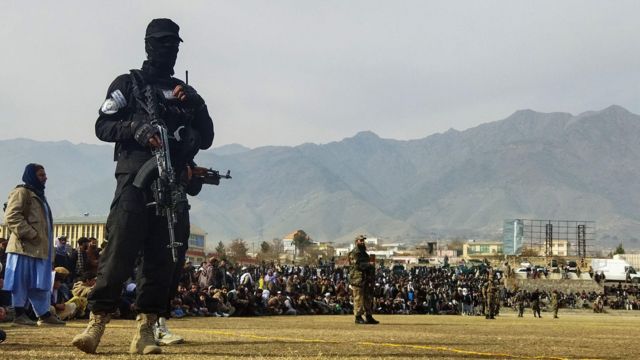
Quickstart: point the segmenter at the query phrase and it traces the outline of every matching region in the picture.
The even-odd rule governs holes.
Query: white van
[[[627,279],[635,283],[640,283],[640,275],[636,271],[626,260],[620,259],[592,259],[591,266],[594,272],[599,272],[603,273],[605,277],[605,281],[627,281]]]

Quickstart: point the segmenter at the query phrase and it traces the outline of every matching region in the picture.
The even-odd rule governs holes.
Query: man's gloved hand
[[[145,146],[149,145],[153,148],[158,148],[161,146],[159,136],[159,132],[157,128],[148,123],[140,121],[135,121],[131,123],[131,126],[134,134],[134,138],[140,145]]]
[[[195,89],[188,85],[184,84],[182,85],[177,85],[173,91],[173,95],[177,97],[181,101],[185,102],[190,105],[197,108],[204,105],[204,101],[201,96],[197,93]]]

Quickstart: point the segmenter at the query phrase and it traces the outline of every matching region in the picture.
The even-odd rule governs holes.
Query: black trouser
[[[155,216],[155,207],[145,207],[150,196],[132,185],[134,174],[124,174],[117,177],[117,186],[107,223],[107,246],[101,254],[96,285],[89,295],[89,307],[92,312],[102,312],[111,313],[116,310],[122,293],[123,283],[130,277],[137,258],[140,257],[136,281],[136,306],[139,313],[160,313],[165,312],[175,265],[172,260],[171,251],[167,247],[169,240],[166,217]],[[187,243],[189,234],[188,211],[183,211],[175,228],[176,241]]]
[[[178,224],[182,230],[176,229],[176,241],[181,242],[182,246],[177,249],[177,260],[173,267],[169,286],[169,291],[166,303],[166,309],[158,315],[166,318],[170,318],[171,302],[177,293],[177,287],[180,281],[185,263],[186,253],[188,246],[188,240],[190,233],[190,225],[188,213],[185,211],[184,213],[180,214]],[[182,232],[182,236],[177,235]],[[186,235],[184,231],[186,228]]]

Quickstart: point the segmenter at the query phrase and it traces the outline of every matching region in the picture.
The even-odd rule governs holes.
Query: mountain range
[[[578,115],[520,110],[505,119],[485,124],[463,131],[452,130],[418,139],[405,141],[382,138],[367,130],[337,142],[293,146],[268,146],[251,149],[235,144],[200,152],[195,161],[200,165],[231,172],[233,179],[225,180],[217,187],[205,187],[199,196],[190,199],[192,222],[207,231],[208,247],[212,249],[217,242],[242,238],[257,248],[260,242],[282,237],[298,229],[303,229],[315,240],[345,243],[361,232],[393,242],[415,243],[440,238],[501,239],[503,219],[592,220],[596,222],[597,246],[607,249],[623,241],[625,248],[639,248],[640,209],[640,116],[614,105],[602,110],[586,112]],[[47,196],[57,218],[84,214],[107,215],[115,185],[112,145],[73,144],[67,141],[41,142],[24,139],[0,140],[0,189],[6,193],[19,182],[25,163],[41,162],[48,172]]]

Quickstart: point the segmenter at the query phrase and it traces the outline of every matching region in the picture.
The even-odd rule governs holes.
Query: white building
[[[282,240],[283,246],[283,251],[288,254],[294,254],[296,249],[296,247],[293,241],[293,239],[288,239],[286,238]]]
[[[640,254],[617,254],[612,257],[615,259],[622,259],[627,261],[630,265],[634,267],[634,269],[639,270],[640,268]]]
[[[379,239],[377,238],[372,237],[370,238],[366,238],[365,241],[365,245],[373,245],[377,246],[379,243]]]
[[[351,248],[347,247],[342,247],[340,248],[335,248],[336,256],[346,256],[351,250]]]

